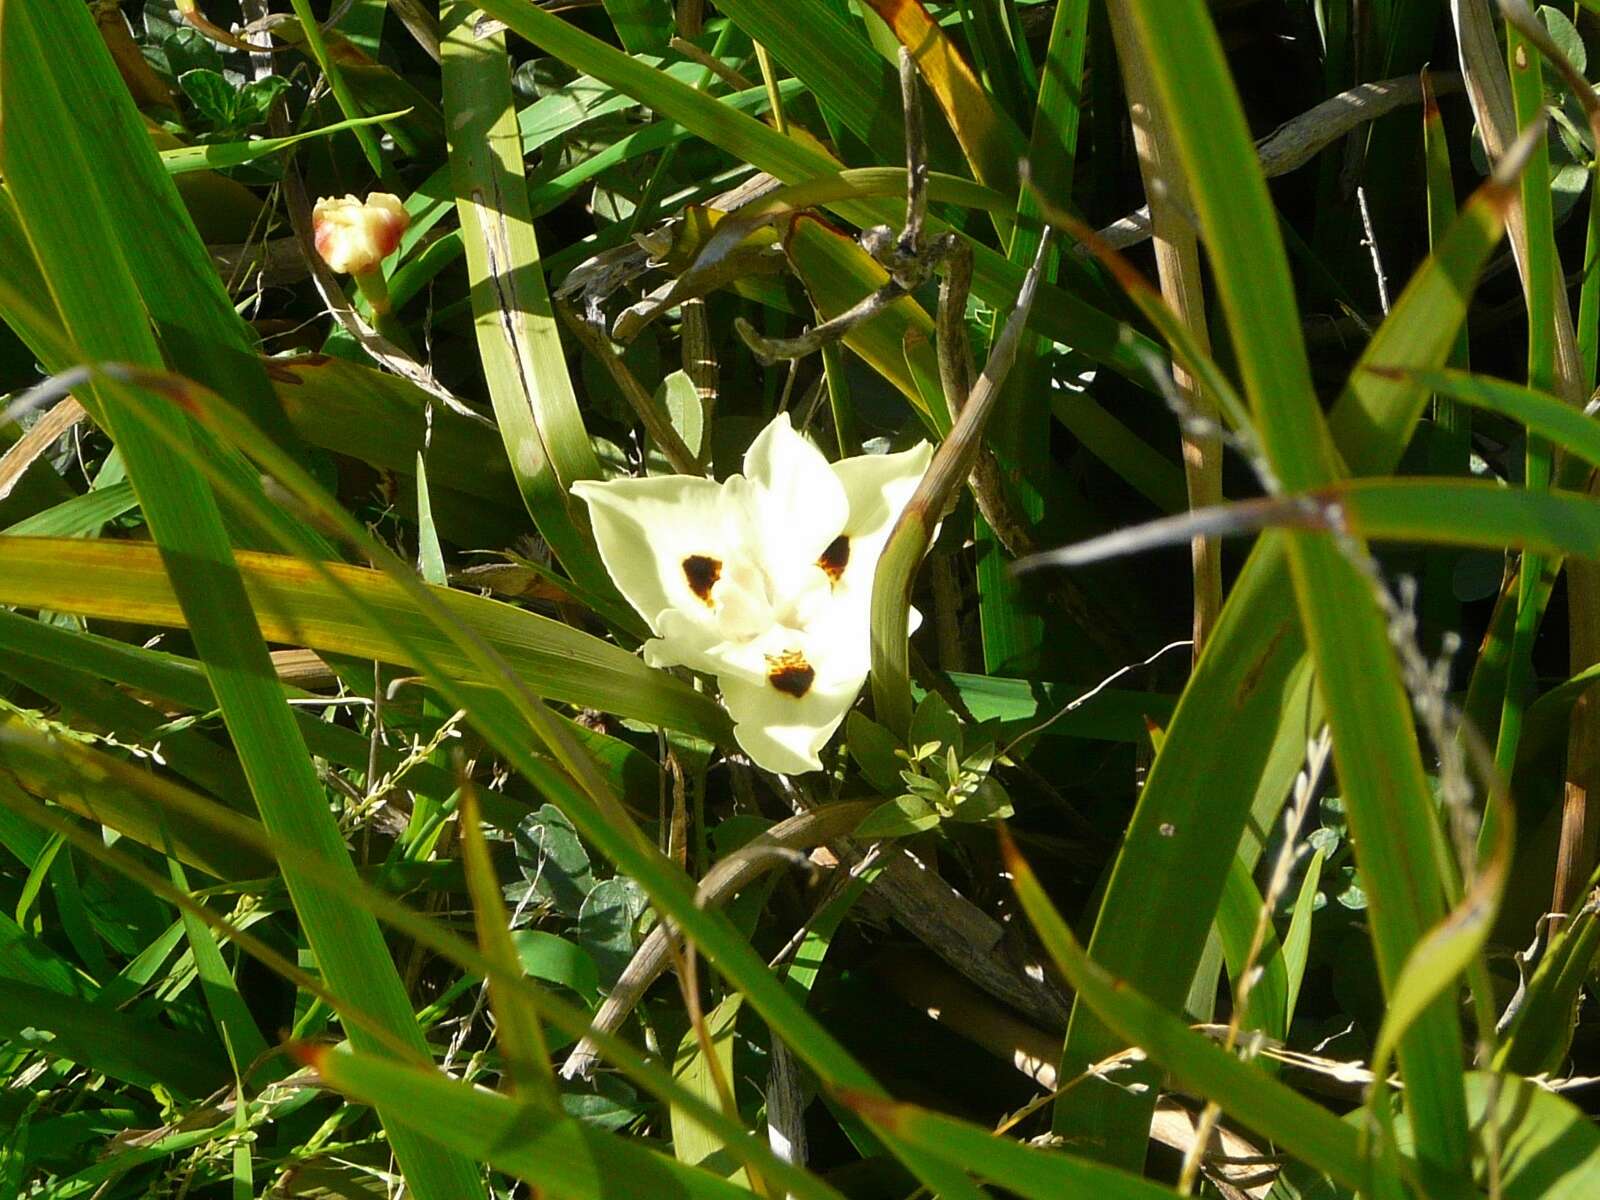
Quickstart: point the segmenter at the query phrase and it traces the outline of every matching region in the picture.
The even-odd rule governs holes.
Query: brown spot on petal
[[[817,561],[817,565],[827,574],[833,583],[838,583],[849,561],[851,550],[850,540],[847,535],[841,534],[826,547]]]
[[[799,651],[790,651],[777,656],[767,655],[768,669],[768,682],[778,691],[798,699],[806,695],[814,682],[815,672]]]
[[[692,555],[685,558],[682,563],[682,568],[689,587],[700,600],[709,606],[713,603],[711,595],[712,589],[721,576],[722,564],[720,560],[704,555]]]

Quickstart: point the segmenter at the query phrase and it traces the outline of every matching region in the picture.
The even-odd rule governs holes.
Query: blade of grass
[[[1211,1099],[1244,1124],[1278,1143],[1297,1157],[1351,1188],[1364,1187],[1368,1181],[1357,1129],[1193,1031],[1167,1009],[1094,963],[1081,947],[1008,837],[1002,832],[1002,847],[1014,886],[1025,911],[1046,948],[1086,1004],[1090,1005],[1130,1043],[1141,1047],[1187,1089]]]
[[[1312,923],[1325,855],[1324,849],[1318,848],[1314,853],[1306,869],[1287,929],[1282,941],[1286,973],[1286,1008],[1284,1023],[1286,1029],[1292,1025],[1309,957]]]
[[[1053,195],[1070,202],[1076,169],[1089,5],[1082,0],[1057,5],[1027,149],[1029,174]],[[1001,470],[1013,481],[1021,514],[1036,523],[1046,516],[1046,493],[1037,483],[1049,475],[1049,388],[1042,386],[1043,356],[1051,350],[1048,340],[1031,336],[1019,347],[1018,362],[999,401],[999,417],[989,440]],[[1005,575],[1007,558],[999,536],[980,515],[975,520],[980,630],[986,669],[995,673],[1033,666],[1042,668],[1045,624],[1039,615],[1025,611]],[[1041,235],[1039,191],[1028,186],[1017,195],[1016,220],[1005,243],[1008,261],[1020,266],[1034,259]],[[1043,262],[1044,282],[1054,283],[1062,264],[1058,248],[1052,246]],[[991,333],[999,332],[998,316]]]
[[[435,593],[453,617],[496,646],[531,685],[554,700],[621,712],[637,719],[684,729],[714,741],[727,737],[727,720],[715,704],[669,674],[648,668],[634,655],[561,623],[503,603],[462,592],[438,589]],[[324,582],[318,569],[287,557],[240,552],[237,559],[244,583],[240,601],[258,605],[261,627],[270,640],[371,660],[413,666],[405,645],[418,638],[460,679],[478,675],[470,662],[429,631],[429,621],[392,582],[372,570],[328,564],[341,586],[359,591],[367,604],[381,612],[387,625],[372,626],[343,608],[339,589]],[[0,594],[5,603],[172,627],[190,625],[190,619],[156,549],[140,544],[0,537]]]
[[[821,1180],[777,1158],[765,1143],[676,1083],[668,1072],[620,1038],[590,1030],[590,1013],[565,1002],[527,980],[521,968],[507,972],[449,929],[360,880],[348,886],[333,868],[318,860],[307,860],[307,874],[348,903],[353,903],[461,968],[515,993],[571,1038],[589,1035],[607,1059],[653,1094],[670,1103],[682,1105],[721,1135],[741,1160],[755,1164],[796,1195],[818,1200],[838,1200],[838,1194]],[[73,843],[180,907],[191,906],[242,947],[285,977],[340,1007],[348,1024],[373,1022],[343,996],[330,993],[247,934],[242,934],[160,878],[146,875],[140,865],[82,830],[71,829]],[[209,825],[216,837],[246,842],[263,858],[271,858],[281,844],[270,833],[182,790],[167,790],[159,801],[163,811]],[[34,767],[68,767],[84,761],[86,752],[76,751],[63,756],[57,744],[0,733],[0,739],[14,755],[28,755]],[[147,792],[151,775],[142,773],[127,777],[128,800],[132,803]],[[28,818],[53,829],[60,818],[36,804],[26,808]],[[0,801],[13,798],[0,792]]]
[[[672,12],[666,0],[602,0],[605,10],[624,49],[633,54],[660,52],[666,48],[672,24]]]
[[[468,267],[478,346],[503,439],[530,515],[568,573],[587,591],[611,599],[616,593],[567,488],[577,480],[599,478],[600,470],[578,409],[545,284],[523,176],[523,160],[503,34],[479,37],[472,31],[477,9],[462,0],[456,0],[443,11],[441,53],[453,183]]]
[[[904,145],[898,117],[899,86],[894,71],[863,37],[861,29],[827,4],[812,4],[801,10],[779,0],[731,0],[717,7],[807,85],[824,111],[834,115],[884,162],[903,161]]]
[[[229,970],[210,927],[189,913],[184,911],[182,918],[201,988],[222,1042],[236,1063],[247,1066],[267,1053],[267,1045],[255,1023]],[[169,858],[168,865],[174,886],[187,890],[189,886],[183,867],[175,858]]]
[[[1252,831],[1270,829],[1303,759],[1304,747],[1321,723],[1321,703],[1309,687],[1310,665],[1293,610],[1280,534],[1265,534],[1234,584],[1209,650],[1202,656],[1174,715],[1141,796],[1106,890],[1089,948],[1095,960],[1174,1008],[1183,1002],[1223,885],[1222,872],[1235,848],[1252,859],[1261,846]],[[1494,178],[1471,200],[1439,249],[1416,273],[1352,372],[1329,420],[1344,459],[1359,473],[1384,472],[1395,466],[1427,399],[1420,383],[1364,370],[1365,363],[1442,363],[1456,337],[1479,272],[1498,241],[1512,200],[1516,157],[1508,154]],[[1232,386],[1136,272],[1121,268],[1119,278],[1172,343],[1177,357],[1203,380],[1239,429],[1252,430],[1253,421],[1232,396]],[[1082,1088],[1098,1101],[1085,1107],[1078,1135],[1087,1135],[1087,1122],[1116,1121],[1108,1140],[1142,1137],[1151,1116],[1148,1102],[1092,1080]],[[1073,1071],[1099,1061],[1121,1047],[1089,1011],[1075,1012],[1065,1062]],[[1120,259],[1104,256],[1115,270]]]
[[[92,110],[112,103],[98,93],[122,98],[126,107],[103,114],[106,127],[125,129],[137,120],[123,90],[90,86],[94,70],[79,59],[109,64],[83,7],[7,0],[0,7],[0,122],[6,130],[0,164],[59,313],[87,356],[161,367],[162,358],[145,320],[146,300],[134,280],[177,277],[192,254],[158,265],[143,251],[122,250],[123,242],[162,243],[140,228],[150,211],[119,234],[118,209],[105,200],[106,162],[89,158],[80,137]],[[319,855],[355,874],[302,740],[281,695],[265,644],[232,561],[231,547],[212,493],[194,467],[175,461],[167,445],[131,414],[125,397],[97,391],[100,422],[117,444],[177,593],[264,820],[293,839],[300,855]],[[309,941],[330,981],[368,1003],[394,1033],[420,1049],[425,1044],[375,921],[304,891],[293,859],[281,863]],[[419,1198],[483,1195],[473,1164],[452,1155],[441,1155],[404,1130],[395,1130],[393,1148]],[[209,307],[203,291],[173,323],[205,337]],[[228,308],[229,324],[216,341],[222,362],[238,357],[239,318]],[[167,430],[184,450],[194,449],[192,427],[186,420]],[[148,155],[149,171],[171,190],[141,132],[134,143]],[[223,385],[250,399],[249,371]],[[162,228],[193,233],[181,214]],[[12,106],[26,102],[26,117],[18,123]],[[216,377],[216,358],[198,364]],[[208,264],[204,274],[222,295]]]
[[[1420,73],[1423,90],[1423,134],[1427,209],[1430,250],[1437,248],[1457,216],[1453,174],[1446,132],[1427,68]],[[1430,445],[1430,469],[1436,474],[1463,475],[1470,469],[1471,416],[1445,396],[1434,397],[1434,435]],[[1439,630],[1453,630],[1459,626],[1460,606],[1454,596],[1451,577],[1455,560],[1441,555],[1432,555],[1425,569],[1422,602],[1424,616]],[[1464,322],[1448,365],[1462,369],[1468,368],[1468,331]]]
[[[205,170],[216,170],[243,165],[271,155],[301,143],[357,127],[380,123],[404,115],[401,111],[342,121],[280,138],[258,138],[247,141],[214,143],[163,150],[159,152],[162,165],[170,176]]]
[[[957,1119],[906,1103],[887,1102],[851,1093],[840,1093],[840,1100],[876,1127],[955,1164],[966,1165],[998,1187],[1031,1200],[1058,1200],[1063,1197],[1091,1196],[1108,1200],[1169,1200],[1178,1194],[1153,1182],[1067,1154],[1029,1145]]]
[[[744,1200],[750,1192],[707,1171],[683,1164],[627,1138],[597,1130],[576,1119],[554,1115],[542,1104],[524,1103],[427,1071],[340,1047],[304,1047],[298,1052],[326,1084],[370,1104],[391,1096],[401,1098],[394,1106],[414,1128],[442,1145],[522,1179],[558,1200],[603,1200],[613,1194],[618,1180],[626,1180],[631,1194],[680,1196],[688,1200]]]
[[[105,312],[90,326],[73,325],[75,340],[90,345],[86,327],[129,320],[140,310],[146,312],[170,361],[212,387],[227,387],[256,423],[286,446],[293,442],[257,357],[256,339],[235,310],[194,225],[145,130],[145,123],[125,89],[85,6],[8,0],[8,8],[26,7],[30,21],[54,58],[42,64],[19,52],[0,65],[5,91],[0,104],[17,111],[6,127],[27,121],[64,165],[70,156],[95,167],[58,180],[54,194],[60,210],[54,216],[82,254],[73,267],[54,260],[50,272],[75,271],[92,287],[103,255],[116,254],[126,259],[139,308],[128,312]],[[17,156],[25,151],[6,148],[4,177],[20,208],[33,180]]]
[[[1370,1061],[1372,1072],[1380,1078],[1387,1076],[1396,1046],[1404,1033],[1436,998],[1452,990],[1460,977],[1476,963],[1496,919],[1512,867],[1514,848],[1514,812],[1501,788],[1492,786],[1486,803],[1501,810],[1492,825],[1494,839],[1476,875],[1448,916],[1419,942],[1396,979]],[[1492,1022],[1495,1015],[1493,1008],[1479,1014]]]
[[[1554,303],[1560,272],[1554,240],[1548,144],[1544,132],[1544,88],[1540,54],[1530,41],[1513,25],[1507,27],[1507,49],[1514,117],[1519,127],[1537,123],[1541,129],[1530,162],[1521,177],[1521,209],[1527,229],[1526,283],[1528,344],[1527,379],[1531,388],[1550,391],[1555,379]],[[1506,774],[1514,763],[1532,672],[1532,649],[1548,596],[1537,584],[1544,565],[1534,556],[1523,561],[1519,573],[1518,605],[1495,751],[1496,766]],[[1551,481],[1551,450],[1541,437],[1529,437],[1525,457],[1525,486],[1531,489],[1547,488]]]
[[[1576,492],[1511,489],[1492,481],[1376,477],[1341,483],[1287,498],[1240,502],[1174,518],[1165,518],[1036,556],[1025,565],[1075,567],[1116,555],[1138,553],[1183,541],[1199,529],[1212,533],[1244,533],[1266,528],[1341,530],[1364,539],[1525,550],[1562,555],[1596,556],[1600,499]],[[1453,505],[1458,519],[1449,518]]]
[[[323,35],[322,25],[312,12],[309,0],[290,0],[303,34],[305,48],[321,71],[337,103],[347,122],[355,121],[363,116],[340,67],[333,60]],[[381,145],[365,124],[353,124],[352,130],[374,175],[381,178],[386,174]]]
[[[1151,104],[1152,85],[1144,58],[1132,52],[1132,36],[1125,7],[1112,4],[1107,13],[1112,37],[1118,45],[1118,60],[1132,123],[1133,139],[1150,212],[1159,284],[1175,323],[1182,326],[1202,358],[1209,353],[1210,344],[1197,234],[1191,219],[1188,186],[1161,106]],[[1222,445],[1216,431],[1205,427],[1217,421],[1219,406],[1230,394],[1202,386],[1190,369],[1174,370],[1173,383],[1181,400],[1199,419],[1180,430],[1189,505],[1197,508],[1220,502],[1222,495]],[[1194,655],[1198,657],[1217,622],[1222,602],[1220,551],[1214,541],[1198,538],[1192,545]]]
[[[476,790],[468,780],[463,782],[459,815],[464,864],[480,949],[485,957],[509,974],[523,969],[510,933],[510,921],[503,907],[501,887],[481,827],[481,816]],[[518,1098],[552,1113],[560,1111],[560,1101],[539,1014],[517,994],[490,983],[490,1000],[496,1015],[496,1035]]]
[[[1275,217],[1251,139],[1209,15],[1199,0],[1170,0],[1158,5],[1130,2],[1127,11],[1195,201],[1242,376],[1259,428],[1263,451],[1278,481],[1292,490],[1325,485],[1343,471],[1316,400],[1296,316],[1297,308]],[[1417,939],[1445,914],[1440,839],[1404,692],[1369,580],[1330,537],[1289,536],[1286,545],[1296,599],[1327,710],[1351,827],[1360,846],[1379,975],[1390,988]],[[1437,1002],[1410,1030],[1399,1051],[1429,1183],[1447,1195],[1465,1192],[1469,1184],[1463,1166],[1470,1153],[1459,1055],[1460,1031],[1453,1005]]]

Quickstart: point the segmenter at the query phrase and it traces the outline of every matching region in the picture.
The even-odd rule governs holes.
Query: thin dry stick
[[[1552,909],[1561,913],[1573,907],[1583,892],[1583,882],[1595,863],[1600,834],[1600,694],[1591,689],[1575,704],[1570,722],[1561,832],[1553,888]],[[1572,559],[1566,564],[1571,602],[1569,668],[1575,675],[1600,659],[1600,633],[1594,629],[1596,612],[1600,612],[1600,568],[1585,559]],[[1555,65],[1584,110],[1593,136],[1600,139],[1600,105],[1591,86],[1576,69],[1523,2],[1500,0],[1501,13]],[[1590,471],[1585,489],[1591,496],[1600,493],[1600,476]],[[1564,380],[1563,395],[1570,401],[1575,399],[1574,386]],[[1558,298],[1558,319],[1566,300],[1564,287]]]
[[[839,314],[795,338],[766,338],[744,318],[736,319],[735,330],[762,364],[806,356],[840,339],[928,281],[961,242],[959,236],[951,232],[929,242],[925,237],[928,170],[923,114],[915,66],[909,53],[902,47],[899,60],[907,158],[907,215],[904,227],[898,237],[885,225],[863,231],[859,243],[889,274],[885,283]]]
[[[1123,5],[1111,4],[1108,9],[1133,123],[1134,141],[1149,203],[1159,282],[1163,298],[1190,331],[1202,352],[1210,350],[1196,231],[1191,219],[1187,186],[1160,107],[1150,102],[1153,87],[1144,56],[1132,51],[1128,17]],[[1206,508],[1222,502],[1222,442],[1213,431],[1217,424],[1216,406],[1187,371],[1175,363],[1171,376],[1183,407],[1201,420],[1181,424],[1180,435],[1190,509]],[[1198,658],[1220,614],[1223,599],[1219,540],[1199,535],[1191,543],[1194,659]]]
[[[756,86],[753,82],[712,54],[684,38],[674,36],[669,42],[669,48],[704,67],[716,75],[735,91],[749,90]]]
[[[604,365],[638,417],[650,437],[679,474],[704,477],[705,471],[671,423],[603,334],[579,315],[565,301],[556,301],[556,308],[567,327],[589,352]]]
[[[63,435],[76,426],[87,414],[81,404],[70,395],[60,400],[0,456],[0,500],[4,500],[33,463]],[[11,405],[0,419],[0,424],[9,423]]]
[[[721,904],[781,860],[768,851],[806,849],[830,841],[854,826],[875,807],[874,802],[854,802],[836,805],[801,814],[779,823],[747,846],[723,859],[706,874],[697,887],[697,903],[704,908]],[[667,965],[672,953],[671,940],[665,924],[656,926],[642,942],[594,1018],[592,1030],[604,1033],[615,1032]],[[570,1051],[560,1071],[566,1079],[588,1077],[599,1061],[596,1044],[587,1036]]]
[[[1325,101],[1285,123],[1257,144],[1263,172],[1269,179],[1286,174],[1307,163],[1330,144],[1360,126],[1408,104],[1420,103],[1422,96],[1419,80],[1414,75],[1360,84]],[[1152,236],[1151,214],[1148,205],[1099,230],[1103,240],[1119,249],[1135,245]],[[1444,94],[1461,89],[1461,77],[1453,73],[1440,73],[1433,76],[1435,94]]]

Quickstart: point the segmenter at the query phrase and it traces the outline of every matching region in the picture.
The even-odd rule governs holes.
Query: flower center
[[[799,698],[809,691],[817,674],[798,648],[802,636],[833,602],[834,588],[850,556],[849,539],[842,535],[832,542],[815,562],[773,574],[759,555],[719,558],[697,553],[681,559],[681,568],[691,592],[709,609],[711,623],[723,641],[747,644],[765,636],[776,627],[792,635],[782,653],[768,656],[770,684],[781,692]]]
[[[789,651],[782,654],[766,656],[768,667],[768,682],[777,690],[798,699],[803,697],[810,689],[815,678],[815,671],[799,651]]]
[[[709,606],[713,604],[712,589],[719,579],[722,571],[722,562],[709,556],[696,554],[686,557],[681,564],[687,582],[691,590],[701,601]]]
[[[850,559],[851,545],[848,536],[841,534],[826,547],[817,561],[817,565],[828,577],[833,584],[837,585]]]

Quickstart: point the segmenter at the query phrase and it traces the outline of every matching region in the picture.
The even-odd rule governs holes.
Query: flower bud
[[[313,230],[316,249],[335,272],[362,275],[377,268],[381,261],[396,249],[411,219],[397,196],[385,193],[371,193],[364,204],[355,196],[320,198],[313,211]]]

